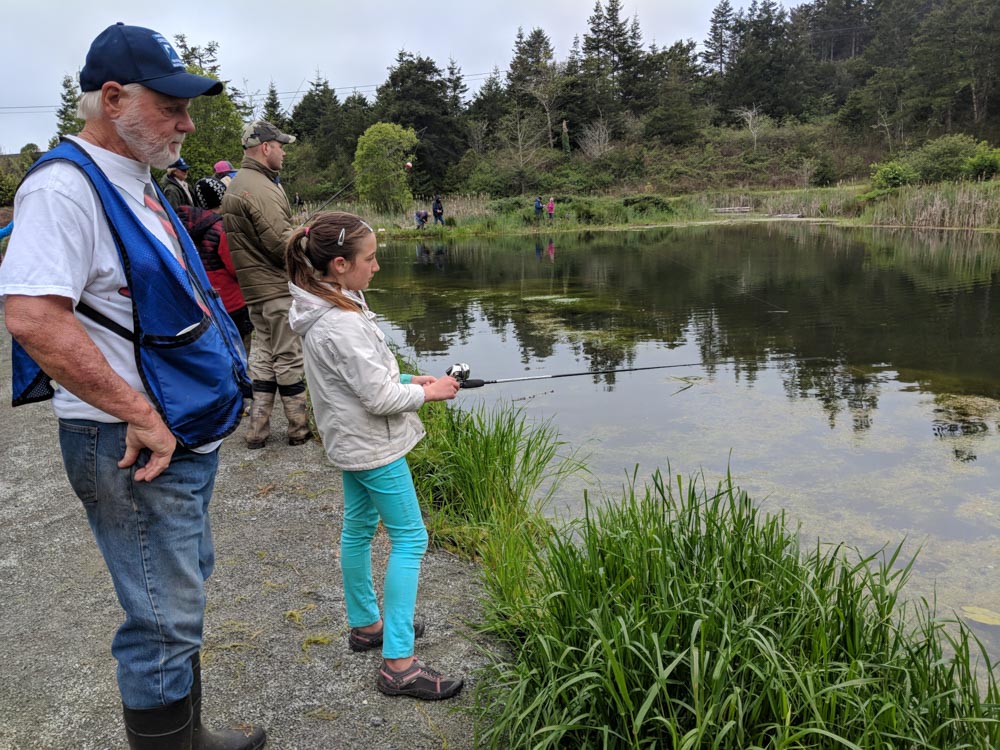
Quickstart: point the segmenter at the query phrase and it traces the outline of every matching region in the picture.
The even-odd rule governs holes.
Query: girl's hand
[[[429,375],[414,375],[411,379],[410,383],[417,385],[426,385],[434,383],[437,379],[435,376]]]
[[[423,386],[425,397],[425,401],[432,401],[449,400],[454,399],[458,392],[460,385],[458,381],[449,375],[438,379],[433,379],[433,383],[425,383]]]

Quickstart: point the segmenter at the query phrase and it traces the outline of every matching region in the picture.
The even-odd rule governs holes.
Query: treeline
[[[359,136],[374,122],[390,122],[414,129],[419,139],[410,180],[414,194],[469,192],[501,196],[539,192],[569,194],[608,191],[686,191],[713,187],[817,185],[869,176],[871,162],[890,160],[943,134],[964,133],[977,140],[996,141],[1000,128],[1000,4],[993,0],[813,0],[788,11],[774,0],[755,0],[742,11],[722,0],[712,10],[709,34],[701,43],[686,39],[665,47],[649,41],[638,16],[628,17],[621,0],[598,0],[565,58],[558,56],[545,29],[518,30],[507,70],[495,69],[471,97],[458,61],[441,64],[417,53],[400,51],[372,101],[356,92],[342,99],[321,75],[289,113],[283,109],[273,83],[261,106],[253,106],[245,93],[231,90],[232,102],[245,118],[257,113],[296,134],[300,142],[286,160],[286,185],[310,199],[324,199],[352,181],[352,162]],[[190,47],[182,37],[179,48],[185,61],[222,77],[215,63],[216,46]],[[202,126],[190,141],[212,136]]]
[[[348,182],[356,138],[374,121],[391,121],[415,130],[420,140],[412,174],[414,193],[471,192],[505,195],[539,191],[568,193],[652,185],[658,189],[701,187],[691,174],[716,176],[716,184],[821,184],[868,175],[870,161],[883,160],[941,134],[961,132],[992,141],[1000,131],[1000,107],[992,106],[1000,91],[1000,5],[993,0],[813,0],[788,12],[774,0],[755,0],[744,10],[734,10],[729,0],[721,0],[712,12],[709,34],[701,45],[690,39],[663,46],[647,42],[638,16],[627,17],[621,0],[598,1],[565,59],[558,57],[544,28],[518,32],[506,71],[495,70],[470,99],[458,62],[450,59],[445,67],[422,55],[401,51],[372,102],[356,92],[341,101],[322,77],[284,118],[272,86],[265,107],[266,116],[281,120],[304,142],[295,157],[296,179],[303,193],[319,197]]]

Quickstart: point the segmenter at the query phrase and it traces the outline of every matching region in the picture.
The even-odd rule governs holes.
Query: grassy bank
[[[347,210],[365,217],[388,238],[434,241],[482,236],[511,235],[562,231],[636,228],[720,221],[749,220],[794,216],[808,219],[841,221],[855,225],[927,228],[1000,229],[1000,181],[940,183],[875,191],[865,184],[782,190],[727,190],[671,196],[649,194],[599,197],[556,196],[556,213],[553,221],[535,216],[532,196],[492,200],[482,196],[446,196],[445,203],[448,226],[430,225],[419,231],[413,227],[412,212],[387,214],[358,203],[333,203],[325,209]],[[746,213],[729,212],[734,208],[749,209]],[[414,208],[427,207],[416,202]]]
[[[434,539],[481,560],[488,599],[486,629],[508,647],[509,658],[496,660],[479,682],[477,698],[481,743],[494,748],[618,747],[637,748],[991,748],[1000,746],[999,689],[978,640],[962,623],[940,618],[929,604],[905,602],[900,595],[912,564],[898,559],[898,549],[867,556],[841,546],[802,549],[782,516],[764,515],[730,482],[711,491],[695,482],[668,485],[658,473],[644,489],[634,485],[605,505],[589,504],[586,518],[557,528],[543,517],[543,502],[564,476],[581,467],[548,423],[532,424],[511,404],[473,413],[435,403],[421,412],[429,431],[424,445],[411,454],[411,464]]]

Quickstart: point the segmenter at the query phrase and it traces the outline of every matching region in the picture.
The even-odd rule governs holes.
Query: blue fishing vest
[[[147,230],[103,172],[80,147],[66,139],[38,159],[29,172],[52,160],[70,161],[83,171],[98,195],[120,257],[133,305],[133,331],[123,328],[86,305],[77,305],[77,311],[133,343],[137,368],[149,399],[180,444],[190,449],[222,439],[238,427],[243,411],[243,398],[251,393],[241,338],[208,279],[192,241],[158,188],[157,192],[180,241],[186,269],[179,264],[174,254]],[[12,406],[46,400],[54,395],[49,378],[16,341],[12,343],[13,385]],[[207,315],[199,303],[199,296],[210,310]]]

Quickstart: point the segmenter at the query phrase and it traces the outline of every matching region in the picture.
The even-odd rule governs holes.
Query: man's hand
[[[169,465],[176,446],[176,439],[157,415],[156,421],[152,425],[143,426],[133,422],[128,423],[126,438],[126,450],[124,456],[118,463],[118,467],[123,469],[132,466],[136,461],[142,449],[150,449],[151,455],[147,463],[136,471],[134,477],[136,481],[150,481],[163,472]]]
[[[152,454],[148,464],[136,471],[135,480],[150,481],[168,467],[177,442],[149,401],[117,374],[74,316],[72,300],[59,296],[45,296],[37,297],[10,295],[5,300],[5,321],[7,328],[47,375],[83,401],[128,424],[126,436],[126,451],[118,466],[124,468],[134,465],[141,450],[149,449]]]

